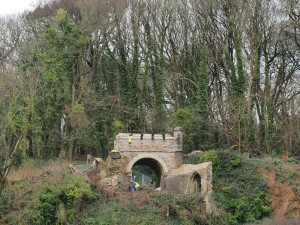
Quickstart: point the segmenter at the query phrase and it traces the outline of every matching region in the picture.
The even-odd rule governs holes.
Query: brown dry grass
[[[148,191],[140,190],[142,191],[128,192],[130,191],[125,192],[117,191],[113,191],[108,187],[102,186],[98,186],[98,187],[106,197],[109,201],[117,201],[123,206],[125,206],[125,204],[127,201],[131,201],[134,205],[135,208],[140,208],[147,204],[149,204],[150,200],[150,195]]]
[[[31,161],[24,163],[21,167],[17,168],[13,168],[9,173],[7,179],[11,181],[16,181],[23,180],[29,177],[32,177],[39,176],[47,172],[53,173],[58,172],[63,172],[68,170],[68,168],[69,162],[61,160],[56,160],[54,161],[50,161],[43,163],[45,164],[41,163],[38,164]]]

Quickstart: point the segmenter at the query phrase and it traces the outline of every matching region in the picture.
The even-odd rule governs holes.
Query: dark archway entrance
[[[155,187],[160,187],[162,183],[162,178],[163,172],[162,167],[158,161],[152,158],[143,158],[138,160],[134,163],[131,172],[132,170],[132,180],[137,182],[141,185],[145,185],[147,186],[154,185],[155,183]]]
[[[189,194],[197,194],[201,193],[201,178],[199,174],[198,173],[194,173],[196,174],[193,174],[191,178],[189,190]]]

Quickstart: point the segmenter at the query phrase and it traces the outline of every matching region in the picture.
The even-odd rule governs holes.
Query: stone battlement
[[[116,175],[123,174],[125,178],[119,181],[124,190],[128,187],[132,179],[132,170],[137,165],[143,165],[151,168],[159,179],[156,185],[161,188],[178,194],[201,194],[205,195],[212,190],[212,163],[210,162],[195,165],[183,164],[183,156],[182,149],[183,137],[181,128],[175,128],[173,135],[167,134],[136,134],[120,133],[115,137],[114,147],[115,151],[111,153],[110,157],[106,160],[109,171],[116,171]]]
[[[163,134],[153,134],[155,135],[147,134],[133,134],[131,137],[131,143],[128,142],[129,134],[127,133],[119,133],[116,137],[114,145],[115,145],[115,149],[121,152],[141,152],[145,151],[150,152],[164,152],[168,153],[181,152],[182,150],[182,133],[181,128],[175,128],[173,136],[169,134],[161,135]]]

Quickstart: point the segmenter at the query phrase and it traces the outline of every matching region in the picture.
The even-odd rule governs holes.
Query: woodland
[[[252,154],[286,154],[294,156],[300,156],[299,126],[300,62],[300,0],[165,0],[54,0],[39,3],[34,11],[0,18],[0,182],[4,181],[11,167],[27,159],[37,159],[74,158],[89,154],[105,158],[112,149],[115,136],[120,132],[149,133],[171,133],[174,127],[182,126],[184,134],[184,154],[195,150],[228,149],[239,153],[248,152]]]

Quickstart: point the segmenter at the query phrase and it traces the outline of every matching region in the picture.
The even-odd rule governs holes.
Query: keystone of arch
[[[145,154],[140,154],[137,156],[136,156],[132,159],[130,161],[127,167],[127,172],[131,172],[132,168],[137,161],[141,159],[148,158],[154,159],[154,160],[158,161],[164,174],[167,173],[168,173],[168,168],[165,162],[159,157],[155,154],[147,153],[143,153]]]

